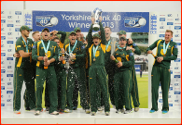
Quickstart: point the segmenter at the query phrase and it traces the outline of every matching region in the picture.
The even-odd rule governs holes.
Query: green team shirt
[[[29,65],[32,65],[32,56],[28,57],[20,57],[16,58],[15,62],[15,66],[17,67],[24,68],[28,68]],[[23,50],[25,53],[26,51],[26,45],[23,40],[22,37],[21,35],[21,37],[17,39],[15,46],[15,52],[20,52],[18,51]],[[32,39],[28,38],[27,37],[28,45],[28,52],[32,52],[32,48],[34,43]]]
[[[141,52],[137,45],[135,43],[129,44],[128,43],[127,41],[127,45],[125,45],[131,47],[135,49],[134,53],[138,55],[141,55]]]
[[[113,54],[116,59],[121,62],[122,62],[122,64],[123,66],[119,68],[117,66],[116,71],[117,72],[119,72],[127,70],[131,70],[133,65],[134,65],[134,58],[133,54],[131,50],[126,50],[126,48],[122,50],[117,48],[114,53],[115,54]]]
[[[156,46],[157,48],[156,54],[159,58],[161,56],[163,57],[163,61],[160,63],[155,60],[154,62],[154,66],[158,66],[163,67],[169,69],[170,67],[171,60],[176,60],[177,58],[178,51],[177,46],[178,45],[174,42],[170,41],[170,43],[167,49],[167,51],[164,55],[163,50],[163,43],[166,41],[162,40],[159,40],[155,41],[152,45],[147,48],[147,52],[149,50],[153,50]]]
[[[95,61],[92,59],[94,59],[93,52],[93,48],[94,46],[92,36],[92,29],[93,23],[91,26],[89,30],[88,37],[88,49],[89,63],[90,67],[92,65],[101,65],[105,66],[105,51],[106,53],[105,49],[106,45],[105,32],[103,28],[103,26],[101,22],[99,22],[100,26],[101,36],[101,42],[96,52],[95,57]]]
[[[85,52],[84,51],[85,47],[81,41],[77,41],[77,44],[73,52],[72,52],[75,56],[76,54],[76,57],[73,62],[75,63],[70,65],[70,66],[74,68],[76,68],[80,66],[80,62],[83,61],[84,57],[85,59]],[[64,44],[64,49],[69,55],[69,43],[65,45]],[[70,43],[70,49],[71,51],[74,45],[71,45]]]
[[[41,41],[34,43],[32,54],[33,55],[33,59],[37,61],[36,66],[38,67],[42,67],[44,66],[44,62],[43,60],[39,61],[38,58],[40,56],[45,56],[45,53],[44,48]],[[58,47],[56,42],[52,41],[50,41],[50,45],[48,49],[47,56],[48,56],[48,60],[51,60],[49,59],[54,58],[56,62],[58,59]],[[47,48],[48,41],[43,41],[46,48]],[[54,65],[54,63],[51,63],[50,66]]]
[[[55,65],[54,65],[56,73],[57,72],[61,71],[61,69],[64,69],[64,64],[62,64],[62,61],[59,61],[59,57],[62,56],[61,48],[59,46],[58,49],[58,58],[56,62],[55,60]]]

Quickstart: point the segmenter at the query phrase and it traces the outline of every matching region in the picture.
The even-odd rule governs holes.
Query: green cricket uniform
[[[92,29],[93,23],[91,26],[89,30],[88,37],[88,45],[89,63],[90,66],[89,71],[89,84],[90,94],[91,110],[92,112],[96,112],[97,110],[97,85],[100,88],[103,95],[105,109],[105,113],[106,112],[110,111],[109,98],[109,94],[108,89],[106,76],[105,63],[105,46],[106,48],[105,32],[103,28],[103,26],[101,22],[99,22],[101,33],[101,42],[98,46],[98,48],[95,54],[95,58],[93,54],[93,47],[97,48],[96,47],[92,42],[93,41],[92,36]]]
[[[22,57],[16,58],[15,63],[14,80],[13,79],[14,86],[14,90],[13,105],[13,109],[16,110],[20,110],[21,100],[21,92],[23,81],[25,81],[26,89],[26,93],[28,101],[25,102],[25,105],[29,104],[29,108],[31,109],[35,108],[35,90],[33,76],[32,56],[28,57]],[[17,39],[15,47],[15,52],[19,52],[20,50],[24,50],[22,51],[26,52],[26,43],[24,42],[22,37],[18,38],[20,39]],[[27,37],[27,42],[28,52],[30,52],[32,51],[33,43],[32,39],[28,38]]]
[[[49,113],[52,113],[53,111],[57,111],[58,102],[57,91],[57,84],[56,75],[54,67],[54,63],[51,63],[48,67],[48,69],[44,69],[44,61],[39,61],[38,58],[40,56],[45,56],[45,53],[43,45],[41,41],[35,43],[33,49],[33,59],[37,61],[36,67],[37,65],[36,72],[36,89],[37,87],[36,96],[36,110],[37,110],[41,111],[42,107],[42,99],[43,85],[45,80],[47,80],[47,86],[45,87],[48,87],[49,91],[50,106]],[[49,60],[52,58],[54,58],[56,61],[58,58],[58,50],[57,43],[53,42],[55,41],[50,41],[50,45],[48,49],[47,56]],[[46,49],[47,47],[48,41],[43,41],[43,44],[44,42]]]
[[[131,71],[134,64],[134,59],[133,54],[131,50],[126,50],[126,48],[122,49],[117,48],[113,55],[118,61],[122,62],[122,66],[120,68],[116,67],[114,78],[114,87],[115,101],[116,109],[122,109],[124,104],[127,111],[132,109],[131,104],[131,99],[132,81],[132,75]]]
[[[163,61],[160,63],[155,60],[154,63],[152,70],[151,76],[152,98],[152,106],[151,110],[153,110],[157,111],[158,109],[158,94],[159,82],[161,82],[162,95],[163,99],[163,104],[162,111],[168,111],[169,109],[168,99],[168,95],[170,84],[170,66],[171,60],[173,60],[177,59],[178,49],[177,50],[177,45],[175,42],[171,41],[170,42],[168,48],[167,47],[165,48],[164,49],[167,49],[165,54],[163,50],[163,47],[164,43],[166,47],[167,46],[164,40],[156,40],[152,45],[147,48],[147,52],[149,50],[153,50],[156,46],[157,48],[157,49],[156,53],[157,57],[163,57]]]
[[[133,83],[132,87],[133,85],[131,92],[132,100],[133,98],[133,103],[134,107],[139,107],[140,104],[139,101],[138,87],[137,82],[135,68],[133,64],[132,68],[131,73],[132,71],[132,82],[133,80],[132,84]],[[134,53],[138,55],[141,55],[141,52],[137,45],[134,43],[132,44],[128,44],[126,45],[135,49]]]
[[[117,42],[116,38],[112,37],[109,38],[111,39],[105,42],[107,43],[106,46],[105,61],[105,68],[108,75],[108,86],[109,90],[110,98],[112,104],[115,105],[114,98],[114,87],[113,83],[114,79],[114,70],[112,68],[114,65],[113,61],[110,59],[111,53],[111,45]]]
[[[89,108],[87,103],[86,100],[86,86],[84,83],[83,86],[81,81],[80,83],[80,63],[79,65],[80,61],[82,61],[85,57],[85,49],[83,43],[79,41],[77,41],[77,44],[76,41],[74,45],[71,45],[71,43],[66,44],[64,47],[64,48],[67,53],[71,52],[75,44],[76,44],[75,49],[74,49],[72,53],[75,55],[76,55],[76,59],[72,62],[74,62],[74,64],[70,64],[70,65],[72,68],[68,70],[67,85],[67,108],[71,110],[73,109],[73,94],[75,93],[73,93],[75,85],[75,83],[76,81],[79,86],[80,96],[81,103],[86,105],[87,106],[82,106],[87,109]],[[69,48],[69,44],[70,46],[70,51]]]

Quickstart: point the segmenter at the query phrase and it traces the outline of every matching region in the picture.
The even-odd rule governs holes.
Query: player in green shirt
[[[14,80],[13,79],[14,87],[13,106],[14,113],[19,114],[21,114],[20,110],[21,98],[21,92],[23,81],[25,81],[25,84],[27,89],[28,101],[30,110],[35,108],[35,93],[34,80],[32,79],[33,75],[32,58],[32,51],[33,43],[32,39],[28,38],[31,30],[28,26],[21,26],[20,30],[21,34],[21,37],[18,38],[15,45],[15,52],[19,54],[20,56],[21,57],[16,57],[15,63]]]
[[[148,54],[153,54],[151,50],[153,50],[156,46],[157,48],[157,49],[154,63],[151,74],[151,85],[152,91],[151,89],[152,95],[152,107],[150,111],[150,113],[152,113],[156,111],[158,111],[158,93],[159,83],[161,82],[162,95],[163,101],[162,112],[163,114],[168,113],[169,109],[168,99],[168,95],[170,86],[170,68],[171,60],[176,60],[178,52],[177,45],[175,42],[171,41],[171,39],[173,36],[173,32],[170,30],[166,30],[165,35],[165,40],[158,40],[156,41],[146,49]]]

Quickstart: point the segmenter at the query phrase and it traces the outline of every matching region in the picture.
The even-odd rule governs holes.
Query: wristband
[[[45,57],[42,57],[42,61],[43,59]]]

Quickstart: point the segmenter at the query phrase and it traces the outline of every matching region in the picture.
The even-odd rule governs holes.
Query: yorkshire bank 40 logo
[[[124,22],[125,27],[138,28],[139,28],[146,25],[146,19],[142,17],[125,17]]]
[[[39,26],[46,27],[50,27],[54,26],[58,24],[58,18],[54,16],[36,16],[36,25]]]

